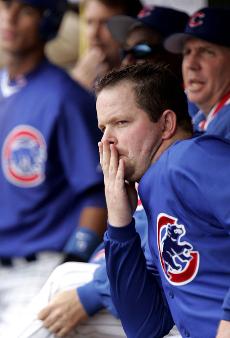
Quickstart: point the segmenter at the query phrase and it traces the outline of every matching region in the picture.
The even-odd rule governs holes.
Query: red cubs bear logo
[[[188,283],[192,281],[195,277],[197,273],[199,266],[199,253],[193,250],[193,246],[188,242],[182,239],[186,232],[184,225],[177,223],[177,219],[173,217],[166,214],[161,213],[158,217],[157,222],[157,235],[158,249],[160,257],[160,262],[166,278],[171,284],[176,285],[183,285]]]

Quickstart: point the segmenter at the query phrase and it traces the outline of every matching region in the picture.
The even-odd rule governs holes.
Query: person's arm
[[[63,169],[63,174],[70,187],[76,200],[76,230],[71,235],[65,246],[64,251],[67,255],[64,261],[87,261],[94,250],[102,240],[103,233],[106,228],[107,213],[105,204],[103,178],[100,168],[97,147],[97,143],[101,136],[97,126],[96,112],[95,107],[95,100],[94,96],[86,92],[85,90],[71,82],[72,86],[69,90],[68,95],[63,103],[62,112],[59,116],[57,123],[57,132],[58,152]],[[77,219],[78,214],[80,219]]]
[[[107,216],[107,210],[102,207],[95,207],[87,206],[82,209],[80,217],[79,225],[76,229],[64,248],[66,254],[64,262],[71,261],[80,261],[87,262],[92,253],[102,240],[103,234],[105,230],[106,226]]]
[[[128,337],[161,337],[169,332],[173,325],[173,321],[169,309],[157,280],[147,268],[145,258],[141,246],[140,238],[135,229],[135,223],[132,217],[137,204],[137,196],[135,188],[133,184],[127,184],[125,180],[125,164],[123,160],[119,158],[115,145],[105,141],[99,143],[100,160],[104,175],[106,201],[108,210],[108,218],[109,226],[104,238],[106,253],[107,271],[111,287],[111,296],[125,331]]]
[[[116,317],[118,317],[118,315],[111,298],[110,286],[109,281],[107,274],[105,261],[102,261],[100,266],[95,271],[94,275],[93,280],[77,288],[77,292],[80,300],[84,308],[88,315],[88,316],[92,316],[102,309],[107,309],[110,313]]]
[[[128,337],[162,337],[169,332],[173,325],[171,314],[161,288],[156,277],[146,268],[146,261],[141,248],[139,235],[135,232],[134,221],[122,229],[109,226],[105,238],[107,269],[108,274],[111,285],[111,296],[116,307],[124,329]]]

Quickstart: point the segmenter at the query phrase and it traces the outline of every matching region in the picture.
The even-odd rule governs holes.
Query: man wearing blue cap
[[[56,35],[66,7],[66,0],[0,0],[0,33],[1,45],[6,55],[6,67],[0,73],[0,145],[1,153],[0,176],[0,274],[1,278],[0,289],[0,338],[12,337],[8,331],[13,324],[19,313],[41,287],[50,273],[63,259],[63,251],[72,233],[76,230],[71,253],[79,260],[86,261],[101,240],[106,221],[106,214],[102,174],[98,168],[99,160],[97,149],[97,142],[100,137],[97,126],[94,97],[73,81],[65,72],[51,64],[44,56],[44,44]]]
[[[174,34],[165,40],[165,47],[170,51],[176,53],[183,53],[183,60],[182,69],[185,88],[188,99],[199,107],[200,111],[193,117],[194,127],[195,131],[217,134],[224,137],[230,138],[230,42],[229,30],[230,14],[230,9],[224,8],[203,8],[192,15],[183,33]]]
[[[181,56],[170,53],[164,48],[163,43],[165,38],[174,33],[182,32],[188,19],[188,15],[181,11],[172,8],[156,6],[145,6],[141,11],[136,18],[122,15],[112,17],[108,22],[108,27],[114,38],[123,46],[122,53],[122,65],[128,65],[145,61],[148,61],[152,63],[163,62],[169,64],[172,70],[182,81],[181,66]]]

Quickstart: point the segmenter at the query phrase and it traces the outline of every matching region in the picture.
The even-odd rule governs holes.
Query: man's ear
[[[169,139],[174,136],[175,133],[177,128],[177,118],[175,112],[169,109],[164,111],[161,117],[162,138],[162,139],[166,140]]]

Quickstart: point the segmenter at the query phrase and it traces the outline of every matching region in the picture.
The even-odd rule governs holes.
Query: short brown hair
[[[132,83],[136,99],[137,106],[142,109],[148,114],[151,121],[157,122],[165,110],[170,109],[174,111],[177,117],[177,124],[186,131],[192,132],[192,128],[191,119],[188,113],[187,99],[183,89],[177,78],[175,76],[169,69],[167,65],[159,64],[144,63],[142,64],[137,64],[129,66],[116,70],[110,72],[97,82],[95,87],[97,95],[105,88],[115,86],[124,80]]]

